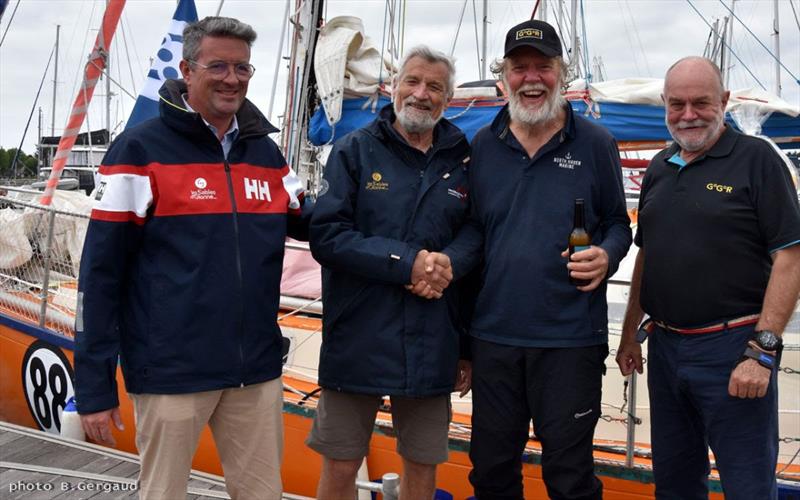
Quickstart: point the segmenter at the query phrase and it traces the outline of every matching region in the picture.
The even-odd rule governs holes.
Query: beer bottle
[[[573,253],[588,249],[591,243],[591,238],[585,228],[585,213],[584,200],[580,198],[575,199],[573,228],[569,236],[568,249],[570,262]],[[571,284],[577,286],[587,286],[591,281],[587,279],[580,279],[572,277],[568,270],[569,279]]]

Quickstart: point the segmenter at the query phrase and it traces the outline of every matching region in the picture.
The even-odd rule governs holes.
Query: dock
[[[139,470],[139,459],[137,455],[4,422],[0,422],[0,499],[46,500],[55,499],[63,500],[94,499],[99,500],[138,499],[136,487]],[[191,470],[186,499],[194,500],[229,499],[223,477],[198,471]],[[307,497],[286,494],[282,497],[287,500],[301,500]]]

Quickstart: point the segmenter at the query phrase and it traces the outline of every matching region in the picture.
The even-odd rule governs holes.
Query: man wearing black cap
[[[483,256],[483,282],[471,326],[473,365],[473,430],[470,455],[474,468],[469,476],[478,499],[523,499],[521,460],[531,421],[542,446],[542,474],[550,499],[594,499],[602,497],[602,485],[593,472],[592,441],[600,411],[602,381],[607,353],[606,278],[614,273],[632,241],[624,197],[618,151],[611,135],[602,128],[574,114],[559,92],[567,76],[560,41],[552,26],[540,21],[527,21],[512,28],[506,37],[505,54],[491,69],[501,78],[509,102],[492,123],[474,136],[470,175],[471,220],[445,252],[451,259],[455,280]],[[565,249],[573,224],[576,198],[585,202],[585,225],[592,243],[569,258]],[[570,278],[585,280],[583,286],[571,285]]]

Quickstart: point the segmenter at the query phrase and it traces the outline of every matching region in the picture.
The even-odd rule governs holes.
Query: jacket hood
[[[189,132],[199,124],[206,128],[202,118],[199,113],[190,112],[186,109],[182,96],[188,89],[184,80],[169,79],[165,82],[159,91],[159,105],[161,117],[171,126]],[[240,136],[251,136],[266,135],[280,130],[273,126],[251,101],[246,98],[236,115],[239,126]]]

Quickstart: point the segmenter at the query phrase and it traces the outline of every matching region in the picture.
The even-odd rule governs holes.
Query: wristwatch
[[[783,343],[781,338],[771,331],[767,330],[760,331],[756,331],[752,340],[758,345],[758,347],[765,351],[772,352],[777,352],[781,350],[783,346]]]

